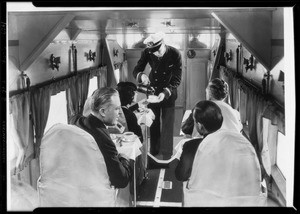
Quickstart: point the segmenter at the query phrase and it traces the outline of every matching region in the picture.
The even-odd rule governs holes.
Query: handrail
[[[226,68],[226,70],[234,74],[234,77],[246,85],[252,88],[258,93],[265,99],[273,103],[274,105],[280,112],[284,113],[284,105],[280,104],[271,94],[263,94],[261,89],[257,86],[245,78],[240,74],[235,72],[230,69]]]
[[[31,86],[28,88],[21,89],[12,91],[9,92],[9,97],[10,97],[27,92],[28,91],[44,87],[59,81],[70,78],[74,76],[79,75],[84,72],[88,72],[94,69],[100,68],[102,67],[92,67],[83,70],[79,72],[75,72],[64,76],[49,80],[35,85]]]

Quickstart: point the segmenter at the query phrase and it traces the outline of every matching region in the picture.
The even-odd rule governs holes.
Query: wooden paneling
[[[221,11],[215,12],[212,15],[228,30],[255,56],[262,65],[268,69],[271,69],[271,50],[272,28],[272,11],[258,11],[250,10],[248,11],[235,11],[225,12]]]
[[[75,16],[69,14],[62,17],[57,16],[53,17],[41,16],[39,17],[35,16],[23,17],[19,17],[19,27],[21,26],[24,28],[19,30],[20,50],[20,60],[21,64],[20,69],[21,71],[25,71],[39,56],[44,50],[53,40],[61,31]]]

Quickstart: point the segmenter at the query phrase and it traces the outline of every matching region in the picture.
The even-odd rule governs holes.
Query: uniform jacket
[[[181,84],[182,68],[182,61],[180,52],[178,50],[171,46],[166,45],[166,52],[162,57],[158,58],[154,54],[150,53],[148,47],[142,51],[141,57],[133,71],[133,76],[139,80],[141,72],[143,72],[148,62],[151,67],[151,71],[149,77],[151,84],[150,84],[155,90],[155,96],[162,92],[164,92],[166,96],[162,104],[168,106],[174,106],[177,98],[177,87]],[[171,93],[169,95],[168,89]]]
[[[128,184],[130,180],[131,172],[130,166],[128,161],[124,158],[120,157],[117,150],[115,145],[111,139],[110,135],[103,122],[91,114],[87,117],[85,117],[80,115],[76,115],[71,119],[71,123],[81,128],[86,131],[93,136],[99,147],[103,155],[106,164],[111,185],[117,188],[125,188]]]

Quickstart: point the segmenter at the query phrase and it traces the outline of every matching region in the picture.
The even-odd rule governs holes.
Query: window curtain
[[[262,152],[264,148],[263,135],[263,118],[262,116],[267,106],[267,101],[259,94],[254,90],[251,90],[249,87],[246,93],[246,117],[248,122],[249,132],[249,136],[250,140],[254,147],[257,153],[258,158],[261,166],[262,176],[262,178],[266,178],[267,184],[269,180],[269,176],[266,172],[262,159],[266,158],[262,156]],[[265,154],[263,155],[267,155],[269,154]]]
[[[43,136],[45,127],[47,123],[50,106],[50,100],[52,91],[51,90],[51,86],[45,86],[47,87],[40,88],[32,91],[31,94],[31,105],[33,122],[35,134],[34,154],[34,158],[35,158],[39,157],[41,140]]]
[[[105,66],[106,67],[101,67],[97,76],[98,88],[105,87],[107,86],[107,67]]]
[[[246,114],[247,116],[247,100],[246,87],[239,82],[240,86],[239,84],[240,98],[239,110],[240,114],[241,122],[243,124],[245,124],[247,120]]]
[[[279,131],[283,134],[285,134],[285,113],[279,109],[279,108],[274,105],[269,104],[268,108],[266,108],[263,114],[263,118],[264,117],[270,120],[272,125],[276,125],[278,127],[278,131]]]
[[[14,144],[17,146],[18,150],[17,157],[15,165],[13,169],[14,173],[18,173],[19,171],[23,170],[26,165],[33,159],[34,153],[33,149],[30,145],[29,139],[32,134],[29,133],[32,132],[32,128],[30,127],[32,124],[30,120],[30,105],[29,96],[30,96],[29,92],[25,92],[25,93],[14,96],[9,99],[10,105],[9,112],[11,116],[11,119],[9,123],[11,131]]]
[[[69,89],[67,89],[67,93],[68,113],[68,121],[73,116],[77,114],[81,114],[83,113],[84,105],[88,95],[89,82],[90,78],[90,72],[85,72],[81,74],[74,77],[72,84],[71,84]]]
[[[127,81],[128,79],[128,65],[127,60],[126,60],[122,62],[120,66],[120,74],[121,72],[120,78],[120,82]]]

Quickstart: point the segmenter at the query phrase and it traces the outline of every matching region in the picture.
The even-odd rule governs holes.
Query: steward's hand
[[[160,93],[158,96],[158,98],[159,102],[163,101],[165,97],[165,94],[164,93]]]
[[[148,85],[150,82],[149,78],[146,74],[142,74],[141,79],[143,85]]]

